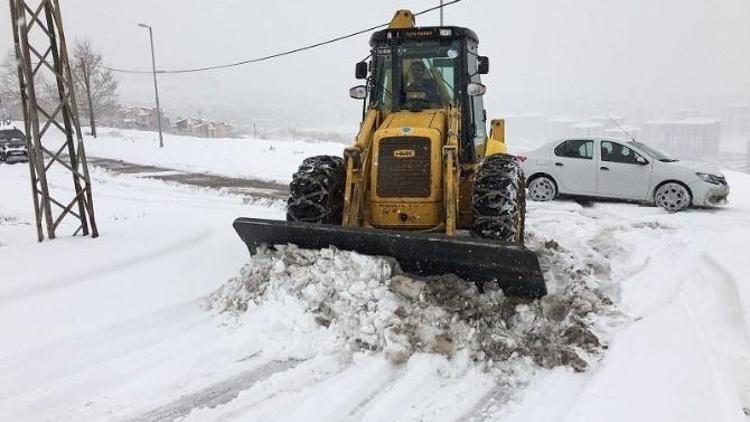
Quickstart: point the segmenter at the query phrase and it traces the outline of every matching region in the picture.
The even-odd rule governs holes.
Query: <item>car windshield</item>
[[[378,107],[385,111],[392,111],[395,102],[400,109],[419,108],[442,108],[453,102],[456,95],[460,45],[457,41],[449,42],[425,41],[404,42],[394,49],[390,47],[379,47],[375,49],[377,74],[376,99]],[[399,90],[394,97],[393,91],[397,86]]]
[[[11,147],[16,148],[23,147],[25,146],[25,142],[21,141],[12,141],[7,144]]]
[[[653,158],[654,159],[663,162],[674,162],[678,161],[678,160],[659,151],[640,142],[635,141],[631,141],[627,143],[634,146]]]

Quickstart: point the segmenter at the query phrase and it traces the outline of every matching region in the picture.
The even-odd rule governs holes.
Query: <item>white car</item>
[[[561,194],[566,195],[612,198],[656,204],[671,212],[681,211],[691,206],[703,207],[724,204],[729,194],[729,188],[724,175],[678,161],[640,142],[613,139],[575,138],[552,142],[522,157],[522,167],[526,176],[529,199],[536,201],[549,201]]]

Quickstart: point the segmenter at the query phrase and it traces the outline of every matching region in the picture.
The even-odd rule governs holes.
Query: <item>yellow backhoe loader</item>
[[[486,116],[482,96],[486,90],[480,76],[489,72],[489,59],[478,54],[478,37],[469,29],[458,27],[415,27],[415,17],[409,10],[399,10],[387,29],[372,33],[370,59],[356,64],[354,76],[367,82],[350,90],[350,97],[364,101],[362,122],[354,145],[343,150],[343,157],[318,156],[305,159],[291,181],[286,222],[238,217],[233,226],[252,252],[262,244],[295,244],[303,248],[325,248],[331,246],[370,255],[392,256],[404,271],[423,275],[454,274],[481,287],[486,282],[496,282],[509,296],[542,297],[546,290],[538,260],[524,245],[525,195],[524,178],[517,159],[506,152],[503,120],[493,120],[489,137],[486,132]]]

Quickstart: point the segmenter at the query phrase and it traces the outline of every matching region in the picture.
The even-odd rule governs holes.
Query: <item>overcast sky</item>
[[[481,53],[490,57],[492,73],[485,78],[490,115],[494,107],[505,111],[544,110],[547,105],[563,101],[597,103],[620,102],[695,106],[703,103],[750,100],[750,0],[466,0],[446,10],[446,24],[471,27],[479,34]],[[158,68],[175,68],[212,65],[264,55],[336,36],[389,20],[396,8],[410,8],[415,11],[435,5],[438,1],[317,0],[313,2],[225,0],[60,0],[68,39],[88,37],[114,67],[150,69],[147,33],[136,25],[141,21],[154,27]],[[215,107],[218,103],[241,110],[257,108],[276,108],[294,111],[320,103],[335,113],[342,108],[354,113],[359,106],[347,97],[348,88],[358,82],[353,77],[354,63],[368,54],[368,36],[360,36],[341,43],[270,62],[221,71],[189,75],[159,76],[164,107]],[[153,96],[150,76],[122,76],[122,97],[128,101],[149,102]],[[11,35],[7,7],[0,17],[0,50],[11,49]],[[418,25],[437,25],[438,13],[418,18]]]

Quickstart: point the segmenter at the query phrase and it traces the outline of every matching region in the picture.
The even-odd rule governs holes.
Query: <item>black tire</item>
[[[290,182],[290,193],[287,203],[287,221],[330,224],[342,224],[343,196],[346,174],[343,158],[331,156],[314,156],[304,160]]]
[[[474,184],[474,191],[472,199],[472,208],[474,215],[474,219],[471,229],[472,234],[479,237],[508,242],[524,243],[525,209],[525,179],[521,168],[515,157],[503,154],[497,154],[486,158],[479,166]]]

